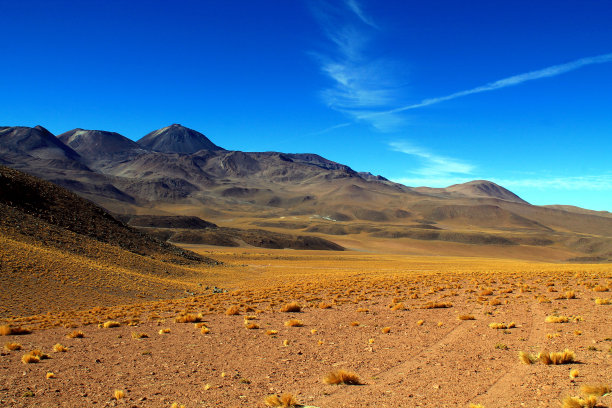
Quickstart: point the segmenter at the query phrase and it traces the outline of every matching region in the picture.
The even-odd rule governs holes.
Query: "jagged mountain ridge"
[[[508,190],[492,182],[479,180],[442,189],[407,187],[364,172],[358,173],[349,167],[312,154],[227,151],[210,142],[211,149],[195,147],[189,139],[180,140],[172,136],[172,128],[182,134],[203,134],[174,125],[150,133],[165,151],[154,151],[113,132],[74,130],[61,135],[75,155],[66,155],[60,160],[34,160],[27,149],[8,148],[9,154],[5,154],[12,139],[0,139],[0,159],[9,165],[61,184],[115,212],[122,213],[141,213],[144,207],[170,215],[196,215],[216,222],[220,219],[256,219],[251,225],[260,225],[271,218],[279,220],[266,224],[284,229],[304,222],[288,223],[283,218],[310,218],[309,224],[299,231],[335,235],[380,234],[383,227],[387,236],[436,237],[441,234],[423,233],[423,228],[464,232],[479,229],[495,234],[524,234],[511,237],[508,242],[567,243],[572,251],[577,239],[574,233],[595,235],[585,238],[592,241],[612,235],[612,219],[587,212],[532,206]],[[444,238],[463,242],[467,240],[457,235],[444,233]],[[6,135],[12,129],[27,133],[28,128],[1,128]],[[338,222],[363,223],[359,225],[341,226]],[[110,141],[105,149],[106,137]]]

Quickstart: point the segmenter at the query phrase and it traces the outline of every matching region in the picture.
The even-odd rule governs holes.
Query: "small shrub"
[[[225,314],[229,316],[234,315],[239,315],[240,313],[240,307],[237,305],[232,305],[226,310]]]
[[[46,374],[46,378],[49,379],[55,378],[55,374],[52,372],[47,372]]]
[[[135,339],[141,339],[150,337],[145,333],[139,332],[132,332],[131,335],[132,338]]]
[[[530,354],[526,352],[522,351],[519,351],[519,360],[524,364],[530,365],[534,363],[536,360],[536,358]]]
[[[391,328],[389,327],[385,327],[381,329],[381,332],[384,334],[386,334],[390,332]]]
[[[586,384],[581,386],[581,390],[582,394],[587,395],[593,395],[597,397],[600,397],[609,393],[612,392],[612,388],[608,385],[603,384],[593,385],[586,385]]]
[[[360,324],[359,322],[355,321],[354,321],[350,323],[350,326],[355,327],[359,326]]]
[[[288,327],[301,327],[305,324],[300,320],[296,319],[292,319],[285,322],[284,325]]]
[[[270,395],[265,398],[264,402],[267,406],[271,407],[290,408],[296,408],[302,406],[292,394],[283,394],[282,396],[274,395]]]
[[[37,356],[30,353],[26,353],[28,354],[24,354],[21,359],[24,364],[38,363],[40,360],[41,359]]]
[[[260,328],[258,324],[254,323],[250,322],[252,323],[249,323],[245,324],[245,328],[248,329],[252,330],[253,329],[258,329]]]
[[[569,377],[572,379],[577,378],[579,375],[579,370],[577,369],[572,369],[571,371],[570,369]]]
[[[193,323],[200,322],[203,318],[202,314],[183,314],[176,317],[175,320],[176,323]]]
[[[589,396],[584,399],[578,397],[574,397],[568,396],[562,402],[562,408],[594,408],[597,404],[597,397],[593,396]]]
[[[85,335],[82,331],[76,330],[66,335],[67,338],[84,338],[85,336]]]
[[[278,330],[274,330],[268,329],[270,330],[266,330],[266,334],[272,336],[274,336],[278,334]]]
[[[505,323],[490,323],[489,326],[490,328],[495,329],[507,329],[516,327],[516,324],[513,322],[511,322],[507,324]]]
[[[202,335],[203,334],[207,334],[211,331],[210,330],[208,327],[204,326],[203,326],[200,331]]]
[[[301,306],[296,302],[292,302],[286,304],[281,307],[280,311],[283,312],[297,313],[301,311]]]
[[[551,352],[543,351],[538,354],[538,360],[546,365],[558,365],[571,363],[575,361],[575,353],[567,349],[566,349],[562,352]]]
[[[9,342],[4,345],[4,348],[10,351],[21,350],[22,348],[21,344],[16,342]]]
[[[596,298],[595,301],[596,304],[599,305],[611,305],[612,303],[612,299],[598,298]]]
[[[565,316],[562,316],[550,315],[546,317],[545,322],[548,323],[565,323],[569,322],[569,318]]]
[[[420,319],[422,320],[417,321],[417,323],[415,323],[419,326],[422,326],[424,324],[424,320]]]
[[[30,334],[32,331],[29,329],[18,327],[12,327],[9,325],[3,325],[1,326],[0,327],[0,336],[13,335],[23,335]]]
[[[113,395],[116,400],[120,400],[124,398],[125,398],[125,391],[117,389],[115,389],[113,393]]]
[[[425,304],[420,308],[427,309],[444,308],[448,308],[452,307],[452,303],[444,302],[429,302]]]
[[[323,382],[326,384],[336,385],[340,384],[355,385],[361,385],[362,383],[359,377],[356,373],[347,371],[341,369],[333,371],[328,374],[323,378]]]
[[[120,325],[120,323],[116,321],[107,321],[102,324],[103,329],[104,328],[110,328],[119,327]]]
[[[68,349],[62,345],[58,343],[53,346],[53,351],[56,352],[66,352]]]
[[[161,335],[166,334],[168,334],[172,331],[168,328],[164,328],[160,329],[158,333]]]

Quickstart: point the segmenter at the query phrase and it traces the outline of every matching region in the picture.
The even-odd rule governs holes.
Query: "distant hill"
[[[131,215],[144,214],[159,216],[194,216],[218,225],[218,229],[192,231],[176,226],[173,233],[153,226],[158,237],[176,242],[198,242],[221,245],[250,245],[272,239],[270,234],[285,234],[292,238],[273,237],[275,241],[288,245],[300,236],[314,236],[331,241],[341,247],[370,250],[373,246],[411,253],[454,253],[562,261],[569,259],[606,260],[612,258],[612,218],[607,212],[596,212],[564,206],[545,207],[532,205],[505,188],[487,180],[477,180],[444,188],[409,187],[366,172],[358,172],[347,166],[310,153],[253,152],[229,151],[217,146],[201,133],[176,124],[151,132],[136,143],[112,132],[76,129],[62,135],[53,142],[50,134],[41,128],[1,128],[6,141],[0,147],[0,163],[45,178],[65,187],[117,214]],[[260,230],[264,225],[267,233],[255,233],[261,240],[251,239],[252,233],[237,232]],[[57,159],[40,159],[51,155]],[[29,143],[18,142],[31,139]]]
[[[154,131],[146,135],[138,141],[139,145],[146,149],[166,153],[171,153],[192,154],[198,151],[203,150],[219,151],[224,149],[214,144],[205,136],[199,132],[185,127],[179,124],[173,124],[173,125]]]

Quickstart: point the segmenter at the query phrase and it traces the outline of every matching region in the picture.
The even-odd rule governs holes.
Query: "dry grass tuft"
[[[125,391],[117,389],[115,389],[113,393],[113,395],[116,400],[120,400],[124,398],[125,398]]]
[[[519,359],[523,364],[530,365],[534,363],[537,359],[532,355],[528,353],[523,351],[519,351]]]
[[[281,307],[280,311],[283,312],[297,313],[301,311],[301,306],[296,302],[292,302],[286,304]]]
[[[490,323],[489,326],[490,328],[495,329],[504,329],[515,328],[516,326],[517,325],[513,322],[511,322],[507,324],[505,323]]]
[[[406,310],[404,303],[400,302],[399,303],[395,303],[391,308],[391,310],[395,311],[402,310]]]
[[[185,405],[179,405],[179,404],[175,402],[169,407],[172,408],[186,408]]]
[[[56,352],[67,352],[68,349],[64,346],[58,343],[53,346],[53,351]]]
[[[52,379],[55,378],[55,374],[52,372],[47,372],[46,374],[46,378],[48,379]]]
[[[295,319],[290,319],[284,323],[285,326],[290,327],[300,327],[304,326],[304,324],[301,320]]]
[[[545,322],[548,323],[567,323],[569,320],[570,319],[566,316],[562,316],[550,315],[546,317]]]
[[[429,302],[421,306],[422,309],[426,309],[445,308],[449,308],[453,306],[452,303],[446,302]]]
[[[250,322],[245,324],[245,328],[251,330],[255,329],[259,329],[261,327],[258,324]]]
[[[596,298],[595,301],[596,304],[599,305],[611,305],[612,303],[612,299],[598,298]]]
[[[320,302],[318,305],[318,308],[323,309],[328,309],[332,308],[332,305],[328,303],[324,302]]]
[[[72,332],[67,334],[66,337],[69,338],[84,338],[85,336],[85,335],[82,331],[76,330]]]
[[[25,364],[37,363],[40,361],[40,357],[37,356],[31,353],[27,353],[22,356],[21,361]]]
[[[200,322],[203,318],[202,314],[184,314],[176,317],[175,320],[176,323],[195,323]]]
[[[278,334],[278,330],[274,330],[271,329],[267,330],[266,329],[266,334],[272,336],[274,336]]]
[[[354,321],[350,323],[350,326],[355,327],[357,327],[361,324],[357,321]]]
[[[566,348],[563,352],[553,352],[543,351],[539,353],[537,358],[541,362],[546,365],[556,365],[567,364],[571,363],[575,361],[575,353]]]
[[[4,348],[10,351],[21,350],[22,348],[21,344],[16,342],[9,342],[4,345]]]
[[[597,398],[594,396],[589,396],[584,399],[577,397],[573,397],[567,396],[562,402],[562,408],[594,408],[597,404]]]
[[[229,316],[234,315],[239,315],[240,313],[240,306],[236,305],[232,305],[226,310],[225,314]]]
[[[586,385],[582,385],[580,389],[582,394],[590,396],[591,395],[598,397],[603,396],[612,392],[612,388],[608,385],[603,384],[593,385],[588,385],[584,384]]]
[[[458,318],[458,320],[475,320],[475,317],[472,315],[459,315]]]
[[[415,323],[419,326],[422,326],[424,324],[424,320],[420,319],[422,320],[417,321],[417,323]]]
[[[204,326],[200,329],[201,334],[206,334],[210,333],[210,329],[208,327]]]
[[[384,334],[386,334],[390,332],[391,330],[391,328],[389,327],[385,327],[381,329],[381,332]]]
[[[472,402],[469,406],[469,408],[485,408],[484,405],[480,404],[474,404]]]
[[[109,328],[120,327],[120,322],[114,321],[107,321],[102,324],[103,329],[104,328]]]
[[[18,327],[12,327],[9,325],[3,325],[1,326],[0,327],[0,336],[13,335],[21,335],[30,334],[32,331],[29,329]]]
[[[265,398],[264,402],[267,406],[271,407],[292,408],[296,408],[302,406],[292,394],[283,394],[282,396],[274,395],[270,395]]]
[[[168,334],[172,331],[168,328],[164,328],[160,329],[158,333],[161,335],[166,334]]]
[[[578,369],[572,369],[571,371],[570,369],[569,377],[572,379],[577,378],[580,374]]]
[[[323,382],[326,384],[336,385],[340,384],[353,385],[359,385],[363,384],[359,377],[356,373],[343,370],[339,369],[331,372],[323,378]]]
[[[132,338],[135,339],[141,339],[150,337],[145,333],[139,332],[132,332],[131,335]]]

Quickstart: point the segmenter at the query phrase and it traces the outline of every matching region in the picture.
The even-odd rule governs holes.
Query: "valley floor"
[[[34,329],[31,334],[1,336],[2,343],[19,343],[21,350],[2,349],[0,365],[0,405],[14,407],[101,406],[170,407],[174,402],[190,407],[265,407],[264,398],[271,394],[292,393],[301,404],[324,408],[341,407],[468,407],[470,403],[493,407],[556,407],[564,397],[581,395],[581,385],[612,384],[612,305],[598,304],[612,299],[612,265],[570,265],[478,258],[422,257],[350,252],[340,253],[243,248],[227,249],[191,246],[191,250],[224,262],[223,266],[193,270],[175,288],[183,287],[185,297],[125,305],[97,304],[83,310],[56,311],[45,315],[4,317],[0,324]],[[573,350],[576,361],[564,365],[522,364],[518,357],[519,350],[535,355],[543,350],[554,351]],[[321,378],[337,368],[356,372],[364,385],[328,385]],[[24,364],[21,356],[37,348],[51,357],[32,364]],[[300,312],[281,312],[282,306],[295,301],[302,307]],[[568,318],[566,323],[546,323],[550,315]],[[600,397],[600,406],[612,406],[612,395]],[[53,352],[53,346],[59,343],[68,348],[66,352]],[[120,327],[101,328],[106,321],[117,321]],[[74,330],[83,332],[83,338],[66,338]],[[179,323],[176,318],[181,317],[202,322]],[[496,329],[489,327],[493,322],[512,327]],[[124,397],[116,400],[114,390],[124,391]],[[286,325],[292,319],[301,321],[302,325]],[[570,378],[570,370],[579,370],[576,378]]]

